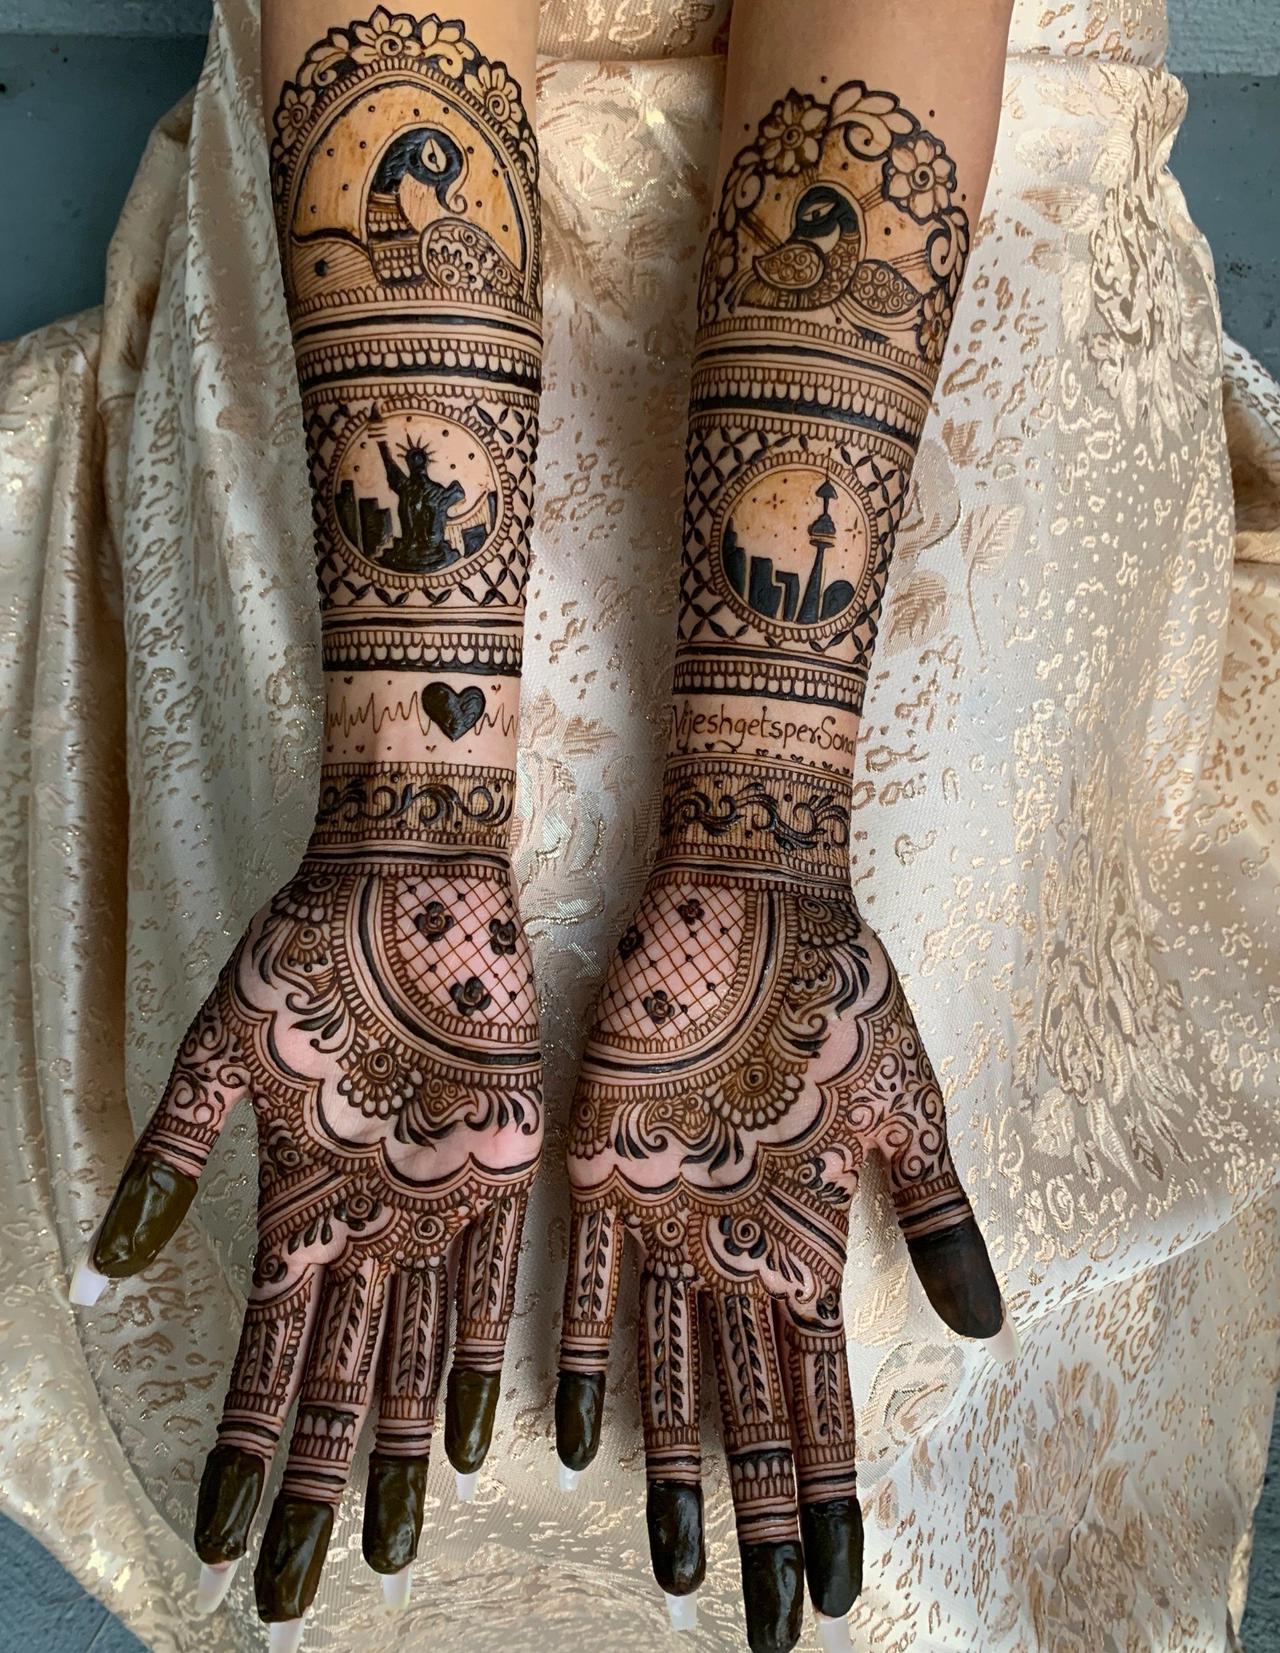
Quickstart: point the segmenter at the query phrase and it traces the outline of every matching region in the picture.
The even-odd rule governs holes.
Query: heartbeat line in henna
[[[392,725],[414,725],[425,738],[438,728],[452,742],[469,733],[499,732],[504,738],[514,738],[517,726],[517,713],[504,707],[491,711],[483,690],[471,685],[459,691],[444,683],[430,683],[403,699],[384,700],[380,695],[371,694],[358,704],[350,704],[345,696],[327,706],[325,737],[347,737],[358,730],[376,736]]]

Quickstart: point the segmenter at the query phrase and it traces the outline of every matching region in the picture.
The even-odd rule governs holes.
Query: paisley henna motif
[[[432,1432],[447,1316],[443,1284],[450,1257],[460,1248],[455,1376],[495,1382],[511,1315],[522,1215],[541,1149],[542,1113],[537,1014],[528,946],[520,927],[510,869],[501,857],[458,859],[452,849],[411,837],[391,845],[379,821],[355,861],[345,827],[335,843],[325,813],[298,875],[257,915],[181,1047],[165,1097],[135,1149],[135,1168],[159,1162],[197,1176],[234,1103],[249,1099],[258,1120],[260,1175],[258,1244],[250,1302],[211,1465],[216,1480],[235,1453],[260,1463],[262,1480],[295,1396],[299,1406],[277,1509],[336,1505],[345,1485],[365,1415],[380,1394],[373,1484],[384,1485],[393,1465],[423,1467]],[[390,767],[365,777],[368,792],[403,793],[414,777]],[[204,1559],[222,1562],[216,1519],[206,1510]]]

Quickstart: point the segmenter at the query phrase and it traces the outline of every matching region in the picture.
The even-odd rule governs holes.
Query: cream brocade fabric
[[[1235,1646],[1280,1345],[1280,1217],[1275,1200],[1280,1062],[1280,388],[1221,337],[1210,256],[1166,164],[1186,96],[1165,68],[1161,0],[1024,0],[1015,18],[996,168],[891,584],[860,763],[855,889],[898,962],[950,1100],[954,1148],[1025,1340],[1023,1364],[1005,1371],[942,1332],[914,1283],[879,1179],[857,1205],[846,1303],[868,1527],[867,1587],[852,1621],[858,1648],[1130,1652]],[[227,1132],[182,1238],[147,1276],[76,1316],[63,1286],[166,1074],[174,1045],[246,919],[294,867],[310,826],[318,760],[319,665],[304,454],[260,135],[253,0],[221,0],[197,94],[157,129],[112,246],[106,307],[21,340],[0,357],[0,546],[6,622],[3,838],[8,1103],[0,1125],[5,1347],[0,1466],[7,1507],[157,1651],[260,1648],[248,1568],[214,1620],[193,1618],[193,1497],[235,1345],[252,1241],[253,1142],[248,1116]],[[709,208],[726,6],[698,0],[558,0],[545,9],[539,116],[544,167],[549,352],[523,715],[518,869],[539,966],[551,1060],[547,1165],[529,1227],[497,1440],[475,1505],[456,1505],[442,1451],[433,1467],[426,1541],[408,1625],[389,1622],[359,1554],[360,1494],[345,1502],[307,1648],[522,1648],[594,1637],[616,1650],[668,1645],[646,1558],[642,1456],[626,1316],[616,1343],[605,1447],[575,1500],[552,1492],[551,1397],[566,1231],[561,1139],[592,989],[640,887],[652,835],[674,605],[686,381],[697,253]],[[711,1452],[707,1485],[711,1554],[698,1646],[740,1645],[737,1567],[724,1470]]]

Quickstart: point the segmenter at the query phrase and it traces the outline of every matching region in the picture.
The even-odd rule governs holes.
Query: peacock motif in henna
[[[281,90],[271,127],[270,173],[310,466],[326,689],[325,748],[315,828],[299,871],[256,915],[182,1043],[167,1087],[96,1238],[78,1301],[147,1265],[180,1221],[231,1108],[243,1100],[255,1110],[259,1147],[258,1247],[241,1341],[195,1515],[203,1607],[216,1606],[240,1557],[291,1407],[297,1417],[254,1574],[258,1606],[278,1650],[297,1646],[366,1415],[377,1411],[364,1518],[364,1555],[402,1603],[421,1531],[427,1461],[453,1316],[444,1442],[464,1496],[490,1445],[527,1194],[541,1155],[542,1109],[536,992],[508,854],[541,361],[541,265],[537,146],[518,82],[504,63],[484,55],[459,21],[376,8],[368,18],[326,30]]]
[[[674,693],[656,865],[603,986],[579,1084],[567,1154],[573,1206],[557,1409],[557,1446],[571,1482],[595,1455],[625,1234],[641,1256],[639,1367],[653,1565],[677,1623],[703,1574],[699,1316],[709,1321],[741,1555],[748,1639],[758,1653],[791,1647],[799,1636],[803,1574],[820,1615],[842,1618],[861,1587],[853,1407],[840,1304],[852,1201],[868,1155],[881,1155],[906,1247],[934,1307],[956,1332],[997,1338],[1005,1320],[999,1288],[948,1147],[943,1098],[893,964],[852,900],[852,769],[862,703],[897,526],[968,251],[968,225],[954,167],[941,143],[894,96],[853,80],[820,97],[788,91],[729,166],[703,264],[692,380]]]

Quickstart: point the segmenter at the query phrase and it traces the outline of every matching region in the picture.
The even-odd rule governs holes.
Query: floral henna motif
[[[260,1322],[270,1301],[298,1303],[301,1279],[317,1267],[344,1274],[367,1265],[378,1279],[391,1270],[441,1268],[453,1239],[493,1207],[519,1204],[536,1170],[541,1134],[540,1059],[531,969],[509,870],[416,855],[412,864],[328,864],[320,836],[296,878],[259,914],[182,1047],[164,1103],[139,1143],[139,1150],[195,1172],[234,1100],[250,1094],[259,1122],[261,1195],[254,1314]],[[256,1340],[232,1382],[240,1410],[255,1384],[267,1397],[278,1390],[279,1374],[264,1365]],[[510,927],[510,947],[494,954],[489,933],[494,922]],[[289,1338],[275,1352],[287,1366]],[[489,1304],[501,1323],[502,1301]]]
[[[687,1593],[702,1576],[697,1304],[708,1306],[750,1618],[805,1564],[822,1611],[846,1612],[861,1573],[854,1421],[840,1307],[850,1207],[868,1153],[882,1155],[902,1232],[933,1304],[958,1331],[992,1336],[1002,1323],[999,1293],[947,1144],[943,1100],[892,964],[844,888],[689,864],[684,840],[675,864],[659,864],[605,985],[583,1067],[568,1149],[574,1216],[564,1318],[558,1419],[562,1453],[583,1462],[603,1383],[625,1231],[644,1259],[639,1361],[655,1572],[669,1594]]]
[[[443,1288],[450,1256],[458,1255],[458,1332],[451,1386],[462,1394],[450,1457],[483,1458],[513,1298],[523,1212],[540,1153],[542,1114],[537,1015],[528,947],[517,916],[511,870],[498,856],[463,859],[422,839],[390,845],[379,824],[358,847],[347,823],[333,835],[323,813],[309,852],[295,879],[258,914],[181,1047],[164,1101],[137,1146],[135,1164],[161,1163],[195,1176],[236,1100],[251,1098],[258,1121],[260,1173],[258,1245],[250,1304],[201,1501],[205,1560],[225,1519],[216,1495],[233,1469],[256,1502],[295,1395],[298,1412],[273,1522],[318,1535],[321,1554],[366,1415],[377,1396],[379,1413],[367,1509],[413,1496],[421,1520],[421,1485],[433,1427],[448,1314]],[[367,775],[370,792],[411,788],[413,775],[395,767]]]
[[[647,1267],[687,1274],[697,1290],[783,1300],[803,1324],[829,1324],[838,1313],[849,1205],[868,1150],[884,1154],[903,1231],[911,1238],[968,1221],[971,1215],[947,1151],[942,1099],[890,961],[844,890],[810,896],[778,883],[744,884],[705,872],[695,885],[687,873],[657,871],[636,919],[646,942],[617,961],[606,982],[584,1068],[568,1147],[576,1210],[582,1215],[616,1212],[642,1247]],[[612,1251],[597,1241],[576,1264],[598,1283],[574,1286],[577,1302],[592,1305],[587,1324],[601,1322],[598,1281],[613,1269]],[[687,905],[701,907],[716,938],[691,956],[680,933]],[[652,1017],[653,979],[682,984],[659,1023]],[[580,1338],[580,1314],[572,1302],[566,1307],[566,1338]]]

